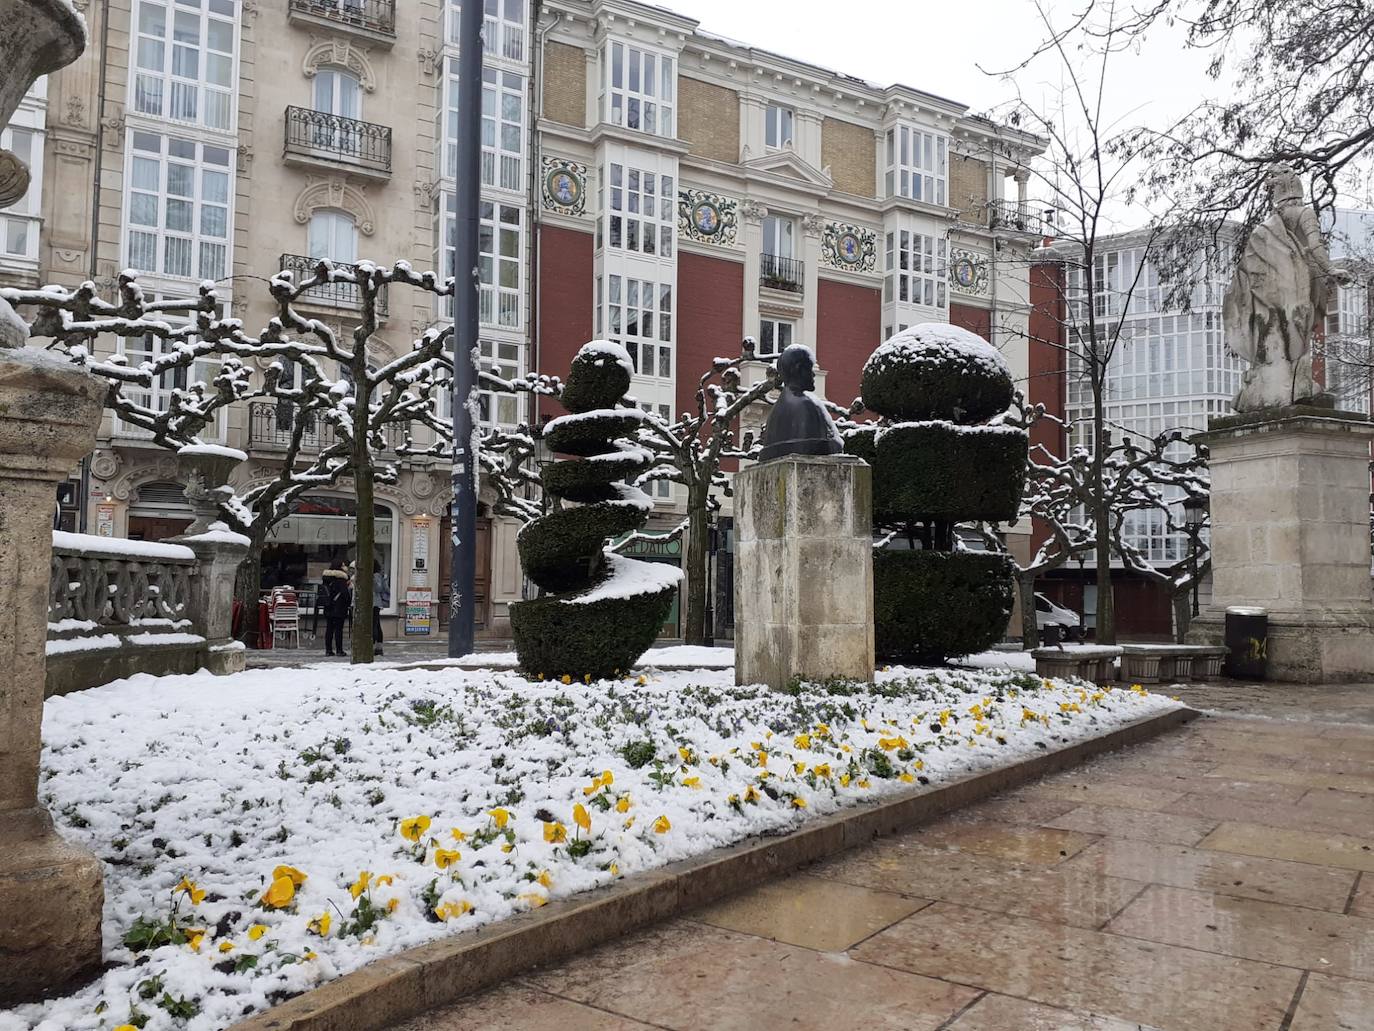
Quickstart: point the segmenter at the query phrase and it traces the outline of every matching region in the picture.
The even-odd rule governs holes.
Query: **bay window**
[[[599,242],[613,249],[672,259],[676,223],[674,177],[611,162],[602,172],[604,224],[598,223]]]
[[[231,152],[225,148],[137,130],[129,132],[127,262],[134,270],[186,279],[219,280],[227,275],[230,215]]]
[[[904,197],[940,206],[946,205],[947,194],[948,141],[946,136],[899,124],[886,131],[886,194],[890,197]]]
[[[674,137],[675,71],[675,58],[612,39],[608,44],[603,56],[603,120],[613,125],[664,137]]]
[[[131,108],[141,114],[228,131],[234,129],[235,59],[237,31],[235,0],[176,0],[172,3],[137,0],[132,27],[133,67]]]

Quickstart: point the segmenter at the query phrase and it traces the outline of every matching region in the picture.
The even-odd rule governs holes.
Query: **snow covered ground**
[[[252,670],[224,680],[203,675],[135,678],[46,702],[41,795],[64,832],[106,860],[105,953],[113,967],[77,995],[0,1013],[0,1029],[218,1028],[398,949],[474,928],[570,894],[764,831],[783,831],[835,810],[1011,762],[1173,708],[1177,703],[1144,692],[1040,680],[1024,672],[891,669],[873,687],[833,684],[790,695],[734,685],[731,670],[704,670],[589,683],[530,682],[511,672],[333,667]]]

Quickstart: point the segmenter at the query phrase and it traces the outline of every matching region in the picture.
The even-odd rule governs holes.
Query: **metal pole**
[[[457,163],[454,172],[455,257],[454,270],[454,334],[452,501],[451,517],[452,553],[448,653],[451,658],[471,653],[474,645],[476,548],[477,458],[473,448],[478,344],[478,234],[479,226],[483,3],[479,0],[465,0],[460,9]]]

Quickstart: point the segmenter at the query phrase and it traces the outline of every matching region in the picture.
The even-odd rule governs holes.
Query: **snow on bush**
[[[562,897],[762,832],[780,832],[841,808],[999,766],[1167,710],[1175,703],[1143,692],[1045,680],[1023,672],[891,670],[873,684],[800,685],[792,694],[734,684],[731,669],[587,682],[529,681],[513,673],[330,668],[249,671],[227,680],[206,675],[139,677],[46,702],[42,795],[64,832],[106,862],[105,974],[76,994],[0,1014],[0,1029],[219,1028],[396,950],[484,925]]]

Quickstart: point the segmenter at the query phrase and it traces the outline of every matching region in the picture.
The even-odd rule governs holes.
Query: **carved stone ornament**
[[[121,458],[117,452],[109,451],[98,451],[91,463],[91,472],[95,478],[106,481],[114,479],[119,473],[121,466]]]
[[[570,216],[580,216],[585,213],[588,169],[586,165],[566,159],[546,155],[543,157],[541,174],[543,207],[547,210]]]
[[[747,198],[741,202],[739,209],[740,216],[749,224],[760,224],[767,213],[767,209],[755,200]]]
[[[0,150],[0,207],[9,206],[23,197],[27,191],[30,183],[30,171],[19,158],[8,150]]]
[[[823,218],[819,214],[811,213],[803,216],[802,221],[802,227],[804,234],[808,237],[815,238],[821,236],[824,230],[826,224]]]
[[[303,59],[302,72],[308,78],[313,78],[321,66],[333,66],[346,68],[357,76],[363,89],[370,93],[375,92],[377,83],[376,75],[370,62],[368,50],[343,39],[312,40],[312,45]]]
[[[308,223],[314,211],[322,207],[346,211],[354,216],[360,232],[369,236],[373,234],[375,227],[375,213],[363,187],[354,185],[339,177],[323,178],[308,176],[306,185],[297,197],[293,207],[293,214],[296,222],[303,225]]]
[[[964,294],[976,296],[987,294],[989,281],[989,266],[987,256],[971,250],[956,248],[950,251],[949,280],[952,291]]]
[[[678,231],[684,238],[700,243],[721,246],[734,246],[737,241],[739,202],[735,199],[701,190],[684,189],[679,191],[678,204]]]
[[[823,264],[833,268],[856,272],[873,272],[876,265],[876,243],[877,235],[875,231],[846,223],[827,222],[821,236],[821,254]]]

